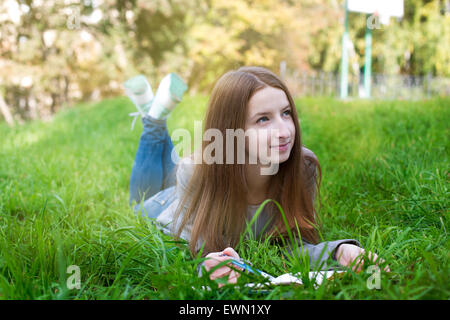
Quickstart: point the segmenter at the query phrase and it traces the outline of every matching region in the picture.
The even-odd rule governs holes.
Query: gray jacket
[[[140,212],[141,214],[150,218],[156,218],[157,224],[165,234],[173,235],[178,227],[173,224],[175,212],[184,193],[194,168],[192,158],[187,157],[180,160],[176,173],[176,185],[161,191],[145,201],[142,206],[138,203],[134,208],[136,213]],[[326,241],[316,244],[312,244],[302,240],[297,241],[298,250],[292,250],[292,246],[288,246],[287,251],[290,255],[299,253],[303,258],[309,258],[310,267],[324,269],[330,268],[330,262],[335,261],[335,253],[337,248],[340,244],[347,243],[353,244],[361,247],[360,243],[356,240],[352,239],[341,239],[343,240]],[[189,241],[192,228],[192,225],[187,225],[183,230],[180,236],[187,241]],[[257,220],[257,226],[264,226],[267,220],[267,216],[265,210],[263,210]],[[258,207],[259,206],[249,206],[247,214],[249,222]],[[202,242],[200,238],[196,247],[200,249]],[[311,151],[305,148],[304,152],[309,152],[315,156]]]

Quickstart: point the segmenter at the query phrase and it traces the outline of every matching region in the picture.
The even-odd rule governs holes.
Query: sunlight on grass
[[[300,288],[288,287],[275,288],[268,295],[259,295],[225,286],[222,290],[204,291],[201,286],[218,286],[215,282],[195,276],[197,261],[190,258],[188,250],[157,230],[150,221],[135,216],[128,204],[129,177],[142,128],[139,120],[131,131],[131,118],[127,115],[135,109],[125,96],[67,109],[57,115],[52,122],[27,124],[11,129],[0,123],[0,132],[3,138],[0,152],[0,299],[7,299],[255,299],[396,299],[445,298],[449,297],[448,272],[448,207],[449,148],[448,137],[449,100],[441,99],[414,102],[352,101],[345,102],[332,99],[297,99],[296,104],[299,112],[303,143],[318,156],[323,173],[321,218],[323,222],[321,232],[325,240],[350,238],[359,240],[366,249],[375,251],[388,261],[394,275],[382,275],[382,290],[369,290],[366,286],[367,274],[349,274],[339,280],[326,282],[318,291],[308,285]],[[239,246],[241,256],[252,261],[255,266],[276,275],[301,269],[304,265],[286,258],[279,246],[246,239]],[[169,134],[179,127],[193,132],[193,120],[203,120],[209,97],[194,96],[185,98],[168,119]],[[74,264],[80,266],[82,290],[68,290],[64,286],[67,276],[64,268]],[[242,277],[242,281],[255,280]]]

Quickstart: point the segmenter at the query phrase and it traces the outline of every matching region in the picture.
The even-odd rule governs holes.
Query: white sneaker
[[[170,73],[163,78],[158,88],[150,109],[148,113],[150,116],[156,119],[165,119],[168,115],[175,107],[181,100],[184,93],[187,89],[187,85],[179,76],[174,73]]]
[[[144,116],[147,114],[151,107],[152,102],[154,97],[152,89],[147,79],[144,75],[139,75],[124,81],[123,85],[126,94],[134,104],[138,110],[138,112],[130,113],[129,116],[134,117],[131,126],[131,130],[133,130],[136,121],[139,115]]]
[[[124,88],[127,95],[137,108],[140,114],[143,116],[149,111],[152,104],[152,101],[154,97],[152,89],[147,79],[144,75],[139,75],[129,79],[123,83]]]

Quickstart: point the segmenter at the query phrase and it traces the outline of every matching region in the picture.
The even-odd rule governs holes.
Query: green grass
[[[450,298],[448,222],[449,140],[450,99],[440,99],[413,102],[357,101],[344,102],[331,99],[297,99],[304,145],[316,152],[323,170],[321,228],[323,240],[350,238],[358,239],[366,249],[376,252],[389,263],[392,274],[381,273],[381,289],[370,290],[366,284],[370,274],[349,272],[344,278],[326,282],[316,291],[310,283],[300,287],[277,287],[268,294],[255,294],[229,285],[217,290],[217,283],[196,276],[195,268],[197,260],[191,259],[185,245],[178,246],[170,237],[161,234],[149,221],[136,217],[128,205],[128,186],[130,172],[142,127],[139,120],[134,130],[130,130],[131,119],[126,115],[135,109],[126,98],[122,97],[93,104],[82,104],[61,112],[49,123],[36,122],[13,128],[0,123],[0,299],[446,299]],[[306,269],[302,261],[283,258],[283,249],[264,242],[248,240],[240,244],[238,249],[241,256],[253,262],[255,266],[275,275]],[[167,120],[170,133],[178,127],[193,131],[193,120],[202,120],[208,97],[186,97]],[[65,281],[72,275],[66,272],[69,265],[79,265],[81,274],[81,289],[68,289]],[[251,278],[242,276],[240,281],[255,281]],[[210,286],[213,290],[202,290],[201,286]]]

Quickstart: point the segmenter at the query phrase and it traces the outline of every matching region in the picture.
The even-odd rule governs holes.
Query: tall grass
[[[316,153],[322,166],[323,180],[321,195],[322,240],[349,238],[357,239],[368,250],[376,252],[389,263],[392,274],[381,273],[381,289],[369,289],[367,285],[368,273],[349,273],[343,278],[326,282],[316,290],[310,282],[300,287],[276,287],[263,295],[229,285],[220,289],[206,277],[197,278],[195,268],[200,259],[191,259],[186,245],[160,233],[151,222],[136,216],[128,206],[128,184],[132,165],[142,127],[139,121],[134,130],[130,130],[131,119],[126,116],[135,109],[125,97],[78,105],[61,112],[50,122],[33,122],[13,129],[0,124],[0,299],[312,299],[449,299],[448,185],[449,177],[449,138],[450,100],[437,98],[429,101],[352,101],[346,102],[330,99],[305,99],[297,100],[303,144]],[[249,238],[238,246],[239,254],[257,267],[274,275],[305,270],[304,261],[286,258],[284,248]],[[203,120],[208,97],[186,97],[168,119],[169,133],[178,128],[185,128],[193,132],[193,120]],[[65,283],[71,274],[66,272],[69,265],[79,265],[81,274],[81,289],[69,289]],[[243,274],[239,283],[258,280]],[[203,290],[201,286],[208,286],[214,290]]]

